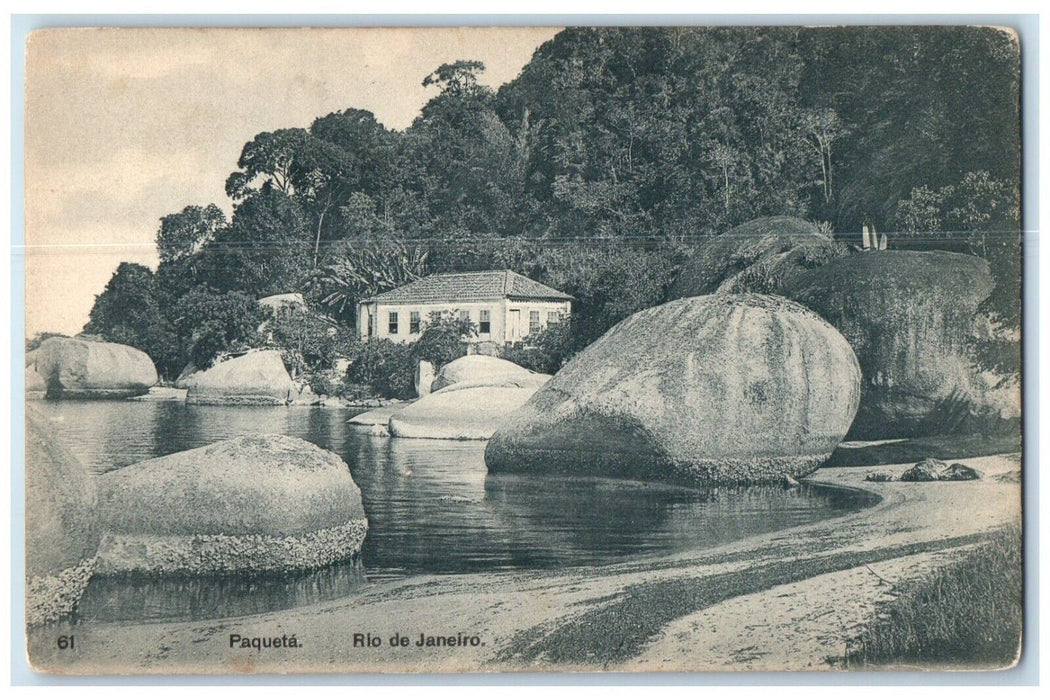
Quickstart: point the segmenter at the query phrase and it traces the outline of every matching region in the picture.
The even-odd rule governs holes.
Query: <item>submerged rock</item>
[[[537,391],[535,387],[498,386],[475,386],[470,383],[451,385],[424,397],[395,413],[389,419],[389,432],[393,437],[465,440],[488,440],[509,414],[522,406]]]
[[[474,386],[537,388],[550,380],[550,375],[533,372],[509,361],[484,355],[468,355],[452,361],[442,367],[431,384],[431,391],[436,392],[454,384]]]
[[[156,369],[148,354],[127,345],[74,338],[53,337],[44,341],[31,355],[31,366],[44,381],[48,398],[121,398],[145,394],[158,380]]]
[[[54,426],[35,410],[28,410],[26,416],[25,524],[26,528],[26,624],[36,625],[57,620],[71,612],[85,589],[94,569],[100,538],[95,480],[55,437]]]
[[[777,216],[755,219],[736,227],[702,245],[683,267],[670,292],[670,299],[704,295],[719,292],[743,292],[776,293],[785,280],[802,271],[822,265],[845,254],[846,249],[809,222],[791,216]]]
[[[402,411],[409,404],[403,403],[396,403],[385,406],[383,406],[355,415],[349,419],[348,423],[352,425],[365,426],[377,426],[375,425],[387,426],[391,417],[392,416]]]
[[[301,439],[278,435],[255,435],[229,439],[211,445],[138,463],[99,477],[99,502],[104,534],[100,550],[99,572],[200,573],[248,571],[281,571],[319,567],[357,555],[367,528],[360,492],[345,463],[338,456]]]
[[[152,402],[185,401],[187,392],[186,390],[173,387],[154,386],[145,394],[138,396],[132,397],[128,400],[139,402]]]
[[[567,364],[495,433],[484,454],[489,470],[609,476],[700,483],[770,482],[811,473],[826,460],[849,428],[859,401],[860,370],[849,344],[833,327],[799,304],[775,296],[719,294],[682,299],[637,313],[617,325]]]
[[[206,370],[197,372],[179,380],[187,390],[186,402],[190,404],[240,405],[284,405],[300,397],[300,392],[285,368],[279,350],[257,350],[219,363]]]
[[[863,373],[862,402],[848,439],[874,439],[912,437],[951,430],[960,411],[968,411],[965,400],[975,379],[967,351],[977,309],[993,288],[987,262],[974,256],[939,251],[882,251],[861,253],[834,260],[822,268],[801,274],[786,286],[784,294],[813,309],[843,333],[857,354]]]

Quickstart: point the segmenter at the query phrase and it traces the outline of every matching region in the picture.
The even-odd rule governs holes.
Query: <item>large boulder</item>
[[[880,251],[859,253],[833,261],[822,268],[798,276],[785,287],[784,294],[818,312],[848,339],[860,362],[864,378],[861,405],[849,436],[853,439],[899,438],[946,432],[966,408],[975,377],[967,351],[968,340],[972,338],[977,308],[994,287],[987,262],[975,256],[939,251]]]
[[[71,612],[84,591],[93,572],[100,539],[95,480],[69,451],[56,439],[54,426],[35,410],[28,410],[26,416],[25,526],[26,566],[26,621],[30,626],[54,621]]]
[[[690,483],[739,483],[781,481],[785,475],[797,478],[814,471],[826,460],[848,430],[859,402],[860,369],[847,341],[831,326],[803,306],[779,297],[750,294],[721,294],[682,299],[637,313],[624,320],[574,358],[520,409],[506,418],[487,446],[485,458],[490,471],[546,472],[648,479]]]
[[[130,572],[200,574],[251,571],[282,571],[319,567],[357,555],[367,528],[359,490],[340,456],[297,438],[279,435],[251,435],[226,440],[211,445],[141,462],[106,474],[99,478],[100,517],[105,531],[99,553],[100,573]]]
[[[468,355],[452,361],[442,367],[431,384],[431,391],[435,392],[452,385],[468,383],[473,386],[537,388],[550,379],[550,375],[533,372],[507,360],[484,355]]]
[[[218,363],[206,370],[197,372],[180,381],[187,390],[187,404],[238,405],[285,405],[299,397],[299,390],[285,368],[279,350],[257,350]]]
[[[420,399],[392,415],[389,420],[389,432],[393,437],[465,440],[488,440],[509,414],[521,407],[538,389],[534,386],[525,387],[511,386],[476,386],[469,382],[449,386]]]
[[[786,280],[802,271],[820,266],[845,254],[846,248],[823,233],[812,223],[788,215],[753,220],[732,229],[706,243],[686,262],[671,289],[669,298],[673,299],[722,292],[740,292],[775,293]]]
[[[156,369],[148,354],[126,345],[75,338],[53,337],[46,340],[32,353],[31,362],[33,368],[46,384],[48,398],[121,398],[145,394],[158,380]]]

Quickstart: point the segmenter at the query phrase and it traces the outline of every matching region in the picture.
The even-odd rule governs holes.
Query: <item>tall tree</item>
[[[156,237],[157,247],[161,263],[173,263],[184,259],[199,251],[207,242],[214,238],[216,232],[227,225],[226,217],[220,208],[213,203],[204,207],[193,205],[185,207],[181,212],[162,217]]]
[[[296,199],[265,183],[258,191],[252,193],[237,206],[229,226],[219,231],[214,239],[203,250],[205,272],[201,276],[203,282],[220,291],[241,291],[255,297],[298,291],[310,266],[312,237],[308,217]]]

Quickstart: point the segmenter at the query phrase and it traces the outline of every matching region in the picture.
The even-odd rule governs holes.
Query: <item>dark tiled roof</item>
[[[458,302],[490,300],[506,298],[556,300],[572,300],[571,296],[509,270],[438,274],[429,276],[406,285],[363,300],[367,303],[375,302],[394,303]]]

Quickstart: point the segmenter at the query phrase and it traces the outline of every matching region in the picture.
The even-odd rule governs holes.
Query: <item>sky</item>
[[[558,28],[515,28],[193,29],[54,29],[31,33],[26,52],[25,210],[26,220],[26,336],[46,331],[76,334],[86,322],[94,301],[121,260],[156,266],[154,239],[161,217],[192,204],[214,203],[231,213],[223,186],[245,143],[260,132],[289,127],[307,127],[317,117],[351,107],[371,110],[387,128],[407,128],[437,87],[422,88],[422,80],[442,63],[475,58],[487,65],[481,82],[496,87],[516,77],[538,46],[558,32]]]

